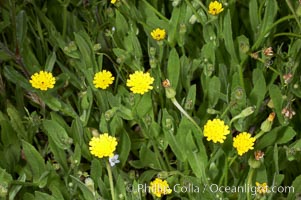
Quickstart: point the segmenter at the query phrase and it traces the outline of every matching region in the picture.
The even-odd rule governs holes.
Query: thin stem
[[[286,0],[286,2],[289,8],[293,14],[296,21],[299,27],[299,30],[301,30],[301,24],[299,20],[299,18],[296,13],[290,1],[291,0]]]
[[[274,35],[274,39],[276,37],[284,36],[293,37],[301,38],[301,35],[300,34],[290,33],[282,32],[284,33],[278,33]]]
[[[198,13],[197,11],[193,6],[189,0],[185,0],[186,3],[190,8],[196,17],[199,22],[201,23],[202,21],[201,17]]]
[[[200,132],[201,134],[202,132],[202,130],[194,120],[182,107],[175,98],[171,98],[172,103],[179,109],[181,113],[187,117],[195,126]]]
[[[115,194],[114,187],[113,178],[112,174],[111,167],[108,160],[106,160],[106,166],[109,178],[110,187],[112,200],[115,200]]]
[[[149,3],[145,0],[141,0],[155,13],[163,20],[167,22],[169,22],[169,20],[156,9]]]
[[[252,178],[254,173],[254,169],[252,167],[249,172],[247,181],[247,185],[249,188],[252,184]],[[251,191],[247,190],[247,200],[251,200],[250,192]]]
[[[257,47],[258,49],[259,44],[263,41],[262,40],[267,33],[273,28],[280,23],[281,23],[287,20],[295,18],[293,15],[289,15],[287,16],[282,18],[278,20],[274,23],[268,28],[267,28],[265,32],[261,34],[261,35],[252,47],[251,50],[254,51]]]
[[[163,170],[167,171],[168,168],[167,165],[162,158],[162,157],[159,150],[157,144],[156,146],[156,141],[152,140],[152,145],[154,148],[155,153],[157,156],[159,160],[159,164],[160,162],[162,169],[163,167]]]
[[[262,130],[253,137],[256,139],[257,139],[261,137],[265,132],[266,131],[262,131]]]
[[[221,115],[220,118],[223,118],[224,116],[228,111],[235,103],[234,101],[231,101],[228,105],[224,111]]]

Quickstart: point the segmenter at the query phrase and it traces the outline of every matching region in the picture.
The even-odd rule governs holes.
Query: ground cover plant
[[[223,0],[219,1],[199,0],[173,0],[169,1],[149,0],[10,0],[0,2],[0,186],[0,199],[40,200],[81,199],[89,200],[98,199],[230,199],[301,199],[301,156],[300,122],[301,72],[300,68],[301,28],[301,2],[294,0]]]

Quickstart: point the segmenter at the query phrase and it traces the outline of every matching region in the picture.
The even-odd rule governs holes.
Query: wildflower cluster
[[[227,135],[230,133],[229,128],[222,120],[218,119],[214,119],[212,120],[208,120],[204,127],[204,136],[207,137],[207,140],[210,141],[212,140],[214,143],[219,142],[219,143],[223,143],[226,138],[226,134]],[[236,136],[233,140],[233,147],[237,149],[238,155],[242,155],[250,150],[252,150],[256,139],[253,137],[251,137],[251,134],[244,132]]]
[[[136,71],[132,74],[130,74],[129,79],[128,79],[126,84],[130,89],[133,93],[142,94],[143,94],[153,89],[152,85],[154,81],[154,79],[149,73],[145,73],[141,71]],[[31,80],[29,82],[31,83],[32,87],[42,90],[46,91],[47,90],[54,87],[55,82],[55,78],[53,76],[51,72],[40,71],[39,73],[35,73],[35,74],[31,76]],[[95,87],[95,88],[106,89],[112,84],[115,78],[113,77],[111,72],[106,70],[102,70],[94,75],[93,83]]]

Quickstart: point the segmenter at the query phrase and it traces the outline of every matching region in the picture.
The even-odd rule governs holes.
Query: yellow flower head
[[[129,77],[130,77],[127,81],[126,85],[128,86],[133,93],[142,94],[143,94],[153,89],[153,86],[151,85],[154,81],[154,78],[149,75],[151,74],[147,73],[143,73],[142,71],[135,71],[135,73],[130,75]]]
[[[118,0],[111,0],[111,4],[115,4],[117,1]]]
[[[238,153],[240,156],[249,151],[253,149],[254,143],[256,139],[253,137],[251,137],[251,134],[246,132],[242,132],[233,139],[233,147],[235,147],[236,148]]]
[[[95,74],[94,78],[93,83],[96,88],[106,89],[107,87],[113,83],[114,78],[111,73],[111,72],[104,70],[101,71]]]
[[[171,194],[172,192],[172,190],[170,189],[168,184],[166,180],[164,180],[164,181],[159,178],[156,178],[155,180],[150,183],[150,191],[157,197],[161,197],[163,195]]]
[[[166,31],[164,29],[156,28],[158,29],[154,29],[151,33],[152,38],[155,40],[160,41],[164,39],[166,35]]]
[[[221,6],[223,5],[217,1],[213,1],[215,2],[210,2],[209,6],[209,10],[208,12],[213,15],[217,15],[223,11],[225,9]]]
[[[225,125],[224,121],[223,121],[219,119],[215,119],[211,120],[208,120],[204,127],[204,136],[207,137],[207,141],[208,141],[212,140],[214,143],[219,142],[219,143],[223,143],[226,138],[226,134],[227,135],[230,133],[229,128],[229,126]]]
[[[117,141],[115,137],[109,136],[108,133],[104,133],[104,134],[99,135],[99,137],[92,137],[89,143],[89,149],[92,155],[93,155],[99,158],[108,157],[113,157],[114,155],[114,153],[113,153],[115,150],[117,145]]]
[[[256,184],[256,192],[260,194],[264,194],[268,192],[268,187],[266,182],[265,184],[265,182],[261,184],[258,182],[254,183]]]
[[[39,89],[45,91],[51,88],[53,88],[56,81],[51,72],[41,71],[36,73],[31,76],[31,80],[29,81],[31,84],[33,88]]]

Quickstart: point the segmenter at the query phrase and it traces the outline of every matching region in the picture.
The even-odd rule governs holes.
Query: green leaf
[[[221,86],[220,79],[215,76],[210,79],[209,80],[209,86],[207,86],[211,89],[208,90],[208,96],[209,106],[213,108],[217,103],[219,99],[220,90]]]
[[[5,169],[0,168],[0,182],[2,185],[7,187],[9,184],[9,182],[13,180],[12,176],[10,175],[12,174],[7,173]]]
[[[38,183],[39,180],[42,175],[46,170],[46,168],[43,157],[41,155],[35,148],[34,146],[33,146],[29,143],[23,140],[22,141],[22,145],[24,154],[26,158],[27,164],[28,164],[32,174],[34,183]]]
[[[291,187],[288,188],[289,190],[287,199],[290,200],[294,200],[298,199],[299,196],[301,192],[301,175],[300,175],[296,177],[293,182],[291,186]]]
[[[195,143],[193,137],[190,130],[186,135],[186,143],[185,147],[187,154],[189,157],[188,161],[190,166],[196,177],[201,178],[203,182],[206,182],[206,176],[205,167],[206,163],[204,163],[202,157],[201,153]]]
[[[141,99],[139,103],[136,107],[136,111],[137,115],[141,118],[145,116],[148,113],[152,113],[152,102],[151,93],[149,92],[145,94],[141,97]]]
[[[25,130],[25,128],[22,122],[22,120],[19,114],[19,113],[15,107],[10,104],[8,104],[7,107],[7,113],[10,118],[10,121],[12,126],[16,132],[19,138],[20,139],[24,139],[28,141],[32,138],[28,138],[28,134]]]
[[[50,195],[49,194],[37,191],[35,191],[35,199],[33,200],[57,200],[55,198]]]
[[[78,46],[79,50],[81,54],[81,65],[79,69],[85,74],[85,76],[89,82],[90,83],[92,83],[92,72],[96,65],[96,62],[93,50],[93,46],[91,41],[90,38],[86,32],[80,31],[82,32],[74,33],[76,43]]]
[[[263,102],[266,92],[266,84],[265,79],[263,75],[263,73],[260,69],[256,68],[253,72],[252,76],[253,80],[253,85],[254,85],[249,97],[251,104],[252,105],[256,105],[256,109],[259,110],[260,108],[260,106]]]
[[[54,158],[61,166],[63,171],[66,172],[68,171],[67,157],[65,152],[64,149],[59,148],[57,144],[55,143],[51,137],[49,139],[49,147],[51,151],[53,154]]]
[[[15,69],[10,66],[5,66],[4,69],[4,75],[8,80],[16,85],[18,85],[25,89],[29,91],[32,91],[33,89],[30,84],[28,80],[20,73],[15,70]]]
[[[249,15],[251,27],[254,34],[255,35],[258,31],[259,20],[258,13],[259,12],[258,9],[258,5],[257,0],[250,0],[249,3]]]
[[[177,158],[178,159],[183,162],[185,161],[187,157],[185,153],[185,151],[181,146],[181,140],[177,140],[179,139],[174,135],[174,132],[175,126],[173,117],[170,115],[169,114],[165,108],[163,111],[163,114],[162,123],[164,135],[165,139],[168,143],[171,148],[171,149]],[[183,134],[179,132],[178,132],[178,134]],[[177,136],[180,137],[180,136],[181,135]]]
[[[273,129],[269,132],[267,133],[263,136],[257,141],[256,146],[258,149],[262,149],[268,146],[270,146],[276,143],[279,144],[284,144],[292,140],[296,134],[295,130],[292,128],[288,126],[289,127],[284,127],[280,126]]]
[[[176,42],[176,39],[178,32],[179,17],[181,13],[181,8],[177,7],[174,7],[172,13],[171,18],[169,22],[168,31],[168,41],[170,45],[170,46],[174,47]]]
[[[100,183],[99,182],[101,176],[102,178],[102,174],[103,168],[101,164],[101,161],[98,159],[94,158],[91,162],[91,170],[90,174],[92,179],[93,179],[95,184],[95,188],[100,187]]]
[[[18,192],[22,189],[23,185],[21,184],[19,185],[14,185],[10,188],[9,193],[9,200],[15,200],[15,198]],[[26,174],[25,173],[21,173],[18,178],[18,181],[21,183],[25,183],[26,178]]]
[[[44,120],[43,122],[43,126],[47,133],[47,134],[60,149],[68,149],[70,146],[70,138],[69,138],[67,133],[63,127],[55,121],[53,120]]]
[[[176,89],[179,81],[180,71],[180,61],[179,56],[175,48],[173,48],[170,52],[168,60],[167,70],[168,78],[171,84],[171,88],[172,86],[175,90]]]
[[[71,126],[71,132],[73,137],[72,137],[75,141],[75,142],[79,143],[80,147],[83,143],[83,131],[84,133],[83,126],[81,121],[78,117],[74,119]]]
[[[231,59],[231,60],[234,64],[238,64],[239,63],[237,57],[234,45],[232,35],[233,37],[232,26],[232,21],[230,13],[230,9],[229,11],[228,9],[224,19],[223,30],[224,40],[226,49],[230,55]]]
[[[123,38],[129,31],[129,28],[128,23],[124,16],[118,11],[118,9],[115,10],[116,14],[115,22],[116,28],[116,32],[117,32],[119,37]]]
[[[54,65],[56,61],[56,56],[55,52],[52,52],[47,58],[45,66],[45,71],[51,72],[53,69]]]
[[[95,198],[95,196],[93,194],[86,185],[77,178],[71,175],[70,176],[71,178],[75,184],[79,187],[82,192],[85,199],[94,200]]]
[[[121,163],[121,166],[124,166],[128,158],[131,148],[131,141],[129,136],[127,132],[123,129],[121,133],[120,134],[120,141],[117,147],[117,152],[119,155]]]
[[[192,110],[194,108],[196,97],[196,86],[194,83],[189,89],[186,99],[184,109],[187,110]]]
[[[23,50],[23,46],[25,38],[26,38],[27,30],[27,16],[25,11],[23,10],[21,10],[16,17],[16,35],[18,44],[21,48],[21,52]]]
[[[143,164],[145,167],[149,167],[153,169],[156,169],[161,170],[160,163],[159,158],[158,160],[158,155],[157,155],[147,147],[145,146],[147,145],[143,145],[140,150],[139,155],[140,160]]]

